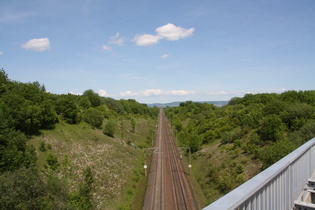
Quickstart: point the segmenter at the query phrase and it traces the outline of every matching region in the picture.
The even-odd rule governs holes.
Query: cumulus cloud
[[[70,91],[69,94],[74,95],[79,95],[79,96],[84,94],[82,93],[76,93],[72,91]]]
[[[251,94],[268,93],[281,93],[287,91],[287,89],[271,89],[269,90],[234,90],[224,91],[226,90],[218,91],[206,91],[202,92],[203,94],[210,95],[238,95]]]
[[[198,93],[195,91],[177,90],[166,91],[159,89],[149,89],[147,90],[140,91],[136,92],[130,91],[121,92],[120,95],[123,96],[179,96],[188,95],[192,95]]]
[[[186,38],[193,35],[194,29],[194,28],[187,29],[182,27],[176,26],[173,24],[169,23],[165,25],[157,28],[156,29],[156,34],[154,35],[150,34],[136,35],[132,41],[134,41],[135,42],[137,46],[147,46],[151,45],[156,44],[162,39],[164,39],[172,41],[181,39]]]
[[[110,39],[109,43],[112,44],[116,45],[121,46],[124,44],[124,38],[122,38],[121,39],[120,34],[118,31],[115,36],[110,37]]]
[[[164,59],[169,57],[169,55],[168,54],[164,54],[160,57]]]
[[[179,90],[171,90],[173,91],[168,91],[167,90],[166,95],[175,95],[179,96],[190,95],[194,95],[199,93],[197,91],[193,91]]]
[[[159,89],[147,89],[149,90],[135,91],[130,91],[120,92],[120,96],[127,96],[142,97],[163,96],[188,96],[186,95],[194,96],[198,95],[204,97],[208,95],[215,96],[230,96],[228,97],[237,96],[241,96],[250,93],[256,94],[261,93],[281,93],[287,91],[286,89],[282,89],[262,90],[235,90],[207,91],[197,91],[177,90],[169,90],[167,91]]]
[[[102,97],[107,96],[107,91],[105,90],[99,90],[98,93],[99,96],[104,96]]]
[[[136,44],[136,45],[141,46],[146,46],[153,45],[158,43],[160,39],[161,38],[155,35],[145,34],[141,35],[136,35],[133,40]]]
[[[102,49],[106,51],[111,51],[112,48],[108,46],[104,45],[103,44]]]
[[[170,40],[177,40],[188,37],[193,35],[194,29],[194,28],[187,29],[173,25],[175,24],[169,24],[159,27],[156,30],[158,36],[165,39]]]
[[[22,48],[32,50],[39,52],[42,52],[50,49],[50,42],[48,38],[42,38],[38,39],[32,39],[28,41],[24,44],[23,43]]]

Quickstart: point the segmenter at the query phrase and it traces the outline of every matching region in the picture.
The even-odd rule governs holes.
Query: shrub
[[[103,116],[102,112],[101,112],[95,108],[89,108],[88,111],[87,109],[83,115],[83,120],[93,126],[97,128],[100,128],[102,124],[103,120]]]
[[[111,137],[114,137],[115,130],[114,123],[111,121],[107,122],[107,123],[104,128],[103,131],[104,134]]]
[[[58,169],[59,165],[58,160],[56,156],[52,154],[49,154],[46,160],[47,163],[49,168],[54,171]]]
[[[46,150],[45,142],[43,141],[41,141],[39,146],[39,150],[42,152],[45,152]]]
[[[22,168],[12,172],[7,172],[0,176],[0,209],[40,209],[42,197],[45,195],[45,188],[44,184],[39,176],[35,170]]]

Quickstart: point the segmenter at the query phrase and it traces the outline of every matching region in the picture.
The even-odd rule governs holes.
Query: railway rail
[[[173,140],[172,135],[163,110],[161,110],[159,114],[159,121],[155,141],[155,147],[160,148],[155,152],[153,153],[150,170],[147,190],[144,203],[143,210],[178,209],[182,210],[186,209],[193,210],[198,208],[193,198],[192,192],[181,164],[177,148]]]

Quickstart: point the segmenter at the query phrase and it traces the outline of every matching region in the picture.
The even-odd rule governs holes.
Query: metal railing
[[[268,168],[229,193],[203,209],[208,210],[288,210],[293,208],[294,202],[302,191],[308,180],[312,175],[315,169],[315,138],[313,138]]]

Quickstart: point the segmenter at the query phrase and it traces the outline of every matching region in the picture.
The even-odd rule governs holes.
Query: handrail
[[[308,180],[312,175],[315,169],[315,138],[313,138],[274,164],[254,177],[203,209],[208,210],[219,210],[252,209],[250,210],[261,209],[275,210],[284,209],[291,209],[294,202],[303,189]]]

